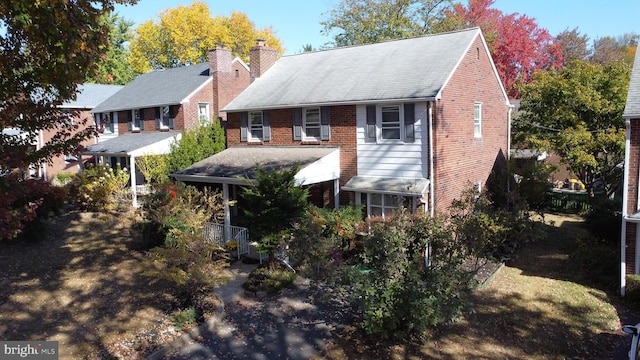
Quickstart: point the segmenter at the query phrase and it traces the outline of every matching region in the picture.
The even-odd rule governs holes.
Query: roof
[[[174,140],[174,136],[177,140],[181,138],[181,133],[176,131],[170,131],[168,132],[154,132],[126,133],[102,142],[88,146],[82,154],[86,155],[109,156],[130,156],[132,155],[137,156],[159,154],[169,153],[170,149],[170,145]]]
[[[425,178],[402,178],[396,177],[390,178],[366,176],[353,176],[342,188],[342,190],[360,192],[369,192],[390,194],[397,195],[408,195],[417,196],[422,195],[428,192],[429,180]]]
[[[172,174],[172,176],[181,181],[202,182],[224,182],[241,184],[248,179],[255,179],[257,175],[257,164],[266,171],[280,171],[293,168],[297,164],[300,168],[300,172],[325,157],[333,153],[339,154],[339,148],[335,147],[313,146],[239,146],[227,148],[223,151]],[[331,178],[339,178],[339,159],[336,165],[338,169],[323,168],[322,173],[328,173],[337,169],[338,175]]]
[[[86,83],[88,84],[82,84],[78,86],[78,90],[77,99],[74,101],[66,101],[60,108],[73,109],[92,109],[109,98],[125,86],[120,85],[94,84]]]
[[[128,110],[138,108],[147,108],[179,104],[186,99],[196,90],[212,79],[209,75],[209,63],[201,63],[193,65],[154,71],[140,75],[120,90],[93,109],[94,113]]]
[[[626,118],[640,118],[640,52],[636,52],[634,63],[629,86],[626,103],[623,115]]]
[[[466,30],[358,46],[344,47],[321,51],[282,56],[274,65],[222,110],[228,112],[313,105],[334,105],[348,103],[393,100],[429,99],[438,97],[454,71],[473,42],[481,33],[479,27]]]

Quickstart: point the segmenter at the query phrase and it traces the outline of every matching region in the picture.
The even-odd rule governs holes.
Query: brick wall
[[[63,173],[76,174],[79,170],[79,161],[73,162],[66,162],[64,154],[52,158],[52,163],[45,166],[46,170],[46,181],[53,181],[58,173]],[[93,116],[86,110],[79,111],[78,116],[74,118],[74,123],[79,125],[79,129],[73,133],[76,133],[84,130],[88,127],[94,125]],[[49,142],[58,130],[53,129],[43,131],[43,139],[44,143]],[[95,139],[93,137],[81,143],[84,147],[95,143]],[[86,120],[85,124],[81,124],[84,119]]]
[[[494,166],[505,161],[508,149],[508,108],[497,77],[492,70],[490,59],[480,39],[478,37],[464,57],[443,92],[441,100],[436,101],[433,113],[434,139],[434,191],[435,207],[437,211],[446,211],[452,200],[460,198],[461,193],[479,180],[484,186]],[[474,102],[482,102],[482,138],[474,138]]]
[[[240,113],[229,113],[227,119],[227,142],[229,147],[234,146],[302,146],[306,145],[313,146],[340,146],[340,161],[341,171],[340,186],[344,185],[349,179],[357,174],[356,124],[356,107],[350,105],[330,107],[330,125],[331,139],[327,141],[293,141],[293,109],[282,109],[270,110],[271,141],[258,143],[240,141]],[[353,202],[353,194],[341,191],[340,202],[344,203]]]

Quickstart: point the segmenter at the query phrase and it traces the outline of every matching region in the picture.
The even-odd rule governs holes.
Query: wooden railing
[[[580,190],[554,189],[547,193],[547,200],[546,200],[548,209],[552,211],[564,213],[583,213],[589,211],[591,206],[590,203],[589,195],[586,191]]]

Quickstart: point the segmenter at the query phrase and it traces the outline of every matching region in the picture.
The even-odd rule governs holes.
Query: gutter
[[[625,125],[626,129],[625,140],[625,153],[623,183],[623,197],[622,210],[621,231],[620,252],[621,256],[620,263],[620,295],[624,297],[626,290],[626,222],[629,220],[627,211],[628,201],[628,185],[629,167],[630,145],[630,119],[625,117]]]
[[[435,213],[434,206],[435,202],[434,197],[435,197],[434,190],[435,189],[434,182],[435,184],[434,175],[434,157],[433,148],[434,150],[433,141],[433,110],[434,102],[429,100],[428,105],[428,125],[429,153],[429,200],[430,204],[429,205],[430,216],[433,218]]]

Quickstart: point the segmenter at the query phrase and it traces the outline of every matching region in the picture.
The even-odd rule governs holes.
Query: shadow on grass
[[[105,358],[111,356],[106,345],[158,321],[175,300],[162,285],[152,287],[148,285],[148,278],[143,275],[146,254],[135,249],[142,248],[140,238],[126,226],[129,221],[98,214],[78,213],[69,213],[58,218],[50,229],[49,238],[29,243],[0,243],[0,256],[2,285],[0,289],[0,337],[4,340],[59,340],[60,358],[80,358],[87,355],[100,353]]]

